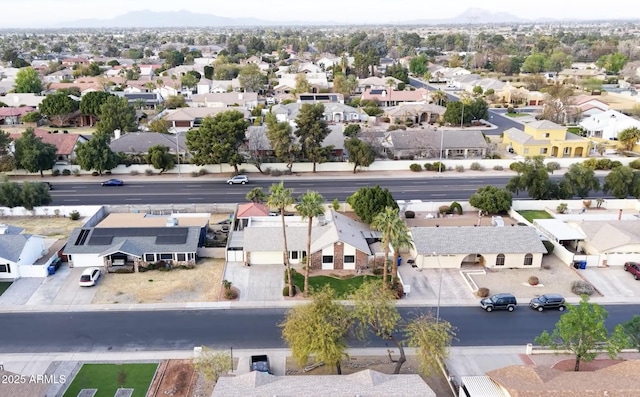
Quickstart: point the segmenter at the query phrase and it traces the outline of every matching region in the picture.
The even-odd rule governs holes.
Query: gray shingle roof
[[[488,146],[483,136],[481,131],[471,130],[434,130],[428,129],[426,130],[397,130],[387,133],[392,145],[395,150],[422,148],[430,147],[439,149],[442,141],[444,149],[466,149],[487,148]]]
[[[8,235],[0,235],[0,258],[5,259],[14,263],[18,261],[26,243],[32,235],[28,234],[16,234]]]
[[[410,397],[436,397],[435,393],[418,375],[412,374],[390,375],[367,369],[350,375],[316,375],[294,376],[277,376],[255,371],[235,377],[221,377],[215,386],[212,397],[247,397],[258,396],[301,397],[314,396],[351,397],[355,396],[382,397],[393,397],[397,396]]]
[[[283,235],[281,227],[246,227],[244,230],[244,250],[247,252],[279,251],[283,250]],[[307,239],[307,227],[298,226],[286,227],[287,239],[288,251],[305,251]],[[314,227],[312,231],[312,239],[321,232],[320,227]]]
[[[316,252],[339,241],[349,245],[366,254],[370,255],[371,251],[365,237],[364,232],[371,232],[370,228],[365,224],[356,221],[335,211],[331,211],[331,222],[326,225],[330,227],[316,239],[312,242],[311,251]]]
[[[491,226],[483,226],[479,227],[420,227],[410,228],[418,254],[430,254],[434,252],[440,255],[447,254],[471,254],[476,253],[480,254],[519,253],[546,253],[547,251],[541,241],[536,230],[532,227],[516,226],[495,227]]]
[[[120,152],[129,153],[147,153],[149,148],[156,145],[168,146],[171,153],[176,153],[176,135],[170,134],[165,134],[150,132],[132,132],[124,134],[119,138],[111,141],[110,146],[111,150],[116,153]],[[178,133],[177,136],[179,148],[181,153],[188,152],[185,141],[185,133]]]
[[[187,229],[187,236],[184,244],[179,243],[157,244],[156,240],[167,227],[157,227],[145,229],[150,232],[145,236],[129,236],[125,237],[118,235],[119,231],[126,228],[97,228],[101,230],[112,229],[110,242],[105,244],[88,244],[92,237],[95,228],[75,228],[71,233],[68,239],[64,252],[66,255],[73,254],[86,254],[107,255],[119,251],[123,251],[129,254],[140,256],[146,253],[192,253],[197,251],[200,239],[200,227],[187,227],[182,229]],[[79,241],[80,234],[85,230],[89,232],[83,242]]]

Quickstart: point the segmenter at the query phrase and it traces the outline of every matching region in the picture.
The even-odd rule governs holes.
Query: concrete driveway
[[[603,296],[606,301],[617,302],[625,302],[625,298],[640,298],[640,281],[634,279],[632,275],[624,271],[623,266],[616,266],[614,267],[601,268],[595,267],[588,267],[585,269],[578,270],[579,274],[594,286]]]
[[[80,287],[78,284],[79,280],[84,268],[75,268],[70,269],[69,273],[64,282],[60,286],[57,294],[51,303],[57,305],[90,305],[97,291],[100,286],[101,278],[98,282],[96,286],[90,287]],[[104,277],[104,273],[101,277]]]
[[[283,300],[282,292],[284,285],[284,267],[281,265],[256,265],[248,267],[241,262],[228,262],[225,270],[224,279],[231,281],[240,291],[240,301],[255,301],[259,302],[272,301],[279,301]]]
[[[442,269],[442,281],[440,286],[440,269],[421,269],[413,268],[405,263],[397,269],[402,279],[404,284],[410,286],[410,293],[402,300],[411,301],[419,301],[422,303],[436,303],[438,299],[438,293],[440,290],[440,300],[442,305],[453,304],[476,304],[478,300],[473,294],[460,273],[460,269]]]
[[[42,283],[37,290],[35,290],[29,300],[24,305],[51,305],[67,280],[71,270],[66,263],[63,263],[54,275],[47,277]]]

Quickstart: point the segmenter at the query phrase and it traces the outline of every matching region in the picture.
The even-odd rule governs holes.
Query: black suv
[[[534,298],[530,301],[530,307],[541,312],[547,309],[556,309],[563,312],[566,308],[566,303],[564,297],[558,294],[546,294],[538,297]]]
[[[495,310],[507,310],[510,312],[514,311],[514,310],[517,305],[517,301],[514,295],[507,293],[499,293],[501,294],[496,294],[489,297],[485,298],[480,301],[481,307],[488,312]]]

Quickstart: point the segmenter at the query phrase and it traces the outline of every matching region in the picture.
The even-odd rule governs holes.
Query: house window
[[[547,154],[548,152],[548,148],[541,148],[540,150],[540,154]]]
[[[498,254],[496,260],[496,266],[504,266],[505,264],[505,255],[503,254]]]
[[[188,253],[187,256],[187,260],[191,260],[195,259],[195,255],[192,253]]]
[[[564,153],[565,155],[569,155],[571,152],[571,148],[569,147],[565,147],[564,149]]]
[[[346,263],[355,263],[355,256],[353,255],[345,255],[344,258],[343,262]]]
[[[550,136],[550,134],[548,133],[544,133],[544,138],[549,138]]]
[[[180,261],[185,261],[186,259],[186,254],[182,253],[178,253],[177,256],[177,260]]]
[[[533,262],[533,255],[531,254],[526,254],[524,260],[524,265],[527,266],[532,266]]]
[[[299,255],[298,251],[293,251],[291,252],[290,253],[290,259],[293,260],[298,260]]]
[[[323,255],[322,258],[322,263],[328,264],[333,263],[333,255]]]
[[[10,265],[8,264],[0,264],[0,273],[9,273],[11,272]]]
[[[155,254],[145,254],[145,261],[147,262],[151,262],[155,261]]]
[[[169,253],[162,253],[164,254],[160,254],[160,259],[163,260],[172,260],[173,258],[173,254]]]

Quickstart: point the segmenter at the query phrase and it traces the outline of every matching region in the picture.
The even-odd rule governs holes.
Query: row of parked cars
[[[495,310],[506,310],[510,312],[514,311],[517,305],[517,301],[515,296],[509,293],[499,293],[486,298],[482,299],[480,303],[482,308],[488,312]],[[545,310],[553,310],[564,311],[566,308],[566,303],[564,297],[558,294],[545,294],[532,299],[529,304],[530,308],[541,312]]]

